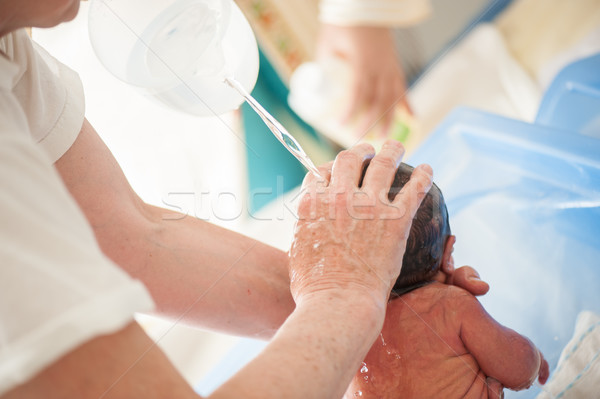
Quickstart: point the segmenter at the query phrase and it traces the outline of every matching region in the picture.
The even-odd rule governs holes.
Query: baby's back
[[[382,332],[365,359],[362,367],[355,377],[347,393],[347,397],[376,398],[488,398],[486,379],[475,359],[466,349],[460,337],[461,310],[465,301],[477,301],[474,297],[460,288],[437,283],[431,283],[391,301],[388,305],[385,323]]]

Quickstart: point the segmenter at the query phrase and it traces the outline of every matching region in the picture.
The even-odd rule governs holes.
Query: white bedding
[[[556,369],[552,372],[550,381],[543,388],[543,392],[538,395],[536,399],[600,398],[600,315],[587,311],[579,313],[577,318],[574,335],[562,352]]]

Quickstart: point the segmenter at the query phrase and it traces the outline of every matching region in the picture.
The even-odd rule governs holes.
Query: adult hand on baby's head
[[[320,180],[310,173],[303,183],[303,195],[300,201],[294,241],[290,250],[290,266],[291,292],[297,303],[305,298],[323,294],[329,297],[343,295],[371,298],[383,311],[392,285],[399,273],[409,231],[415,213],[432,183],[432,173],[429,165],[421,165],[415,169],[410,180],[391,203],[387,197],[397,168],[401,160],[404,150],[400,142],[388,141],[370,163],[361,186],[359,184],[363,168],[374,153],[371,145],[361,144],[338,155],[331,169],[321,168],[324,180]]]

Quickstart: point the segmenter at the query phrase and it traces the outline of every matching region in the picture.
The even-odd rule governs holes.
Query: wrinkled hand
[[[353,75],[352,96],[349,107],[342,115],[342,121],[346,121],[353,116],[365,110],[365,118],[361,121],[360,132],[365,132],[376,123],[381,123],[385,132],[389,129],[393,120],[395,104],[401,104],[411,113],[410,107],[406,98],[406,85],[404,73],[398,60],[394,42],[390,29],[383,27],[374,27],[360,26],[346,27],[322,24],[317,43],[317,58],[319,62],[327,62],[327,58],[336,57],[345,60],[352,69]]]
[[[303,184],[303,195],[300,200],[294,241],[290,250],[290,274],[292,295],[297,303],[304,298],[322,294],[331,295],[361,295],[365,298],[373,298],[376,305],[384,309],[392,286],[400,272],[402,260],[413,217],[421,202],[432,184],[432,171],[428,165],[421,165],[414,170],[410,180],[391,203],[387,197],[397,168],[404,152],[403,146],[397,141],[387,141],[375,157],[373,147],[367,144],[361,144],[338,155],[334,164],[319,168],[325,179],[321,180],[309,173]],[[361,172],[371,158],[364,180],[359,188]]]

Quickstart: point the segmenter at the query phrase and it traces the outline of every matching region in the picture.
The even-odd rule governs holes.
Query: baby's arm
[[[548,364],[541,353],[531,341],[513,330],[503,326],[496,321],[488,314],[474,296],[466,295],[462,299],[460,308],[463,313],[460,336],[465,346],[474,357],[485,374],[498,380],[504,387],[515,390],[526,389],[538,378],[541,384],[545,383],[549,374]]]

